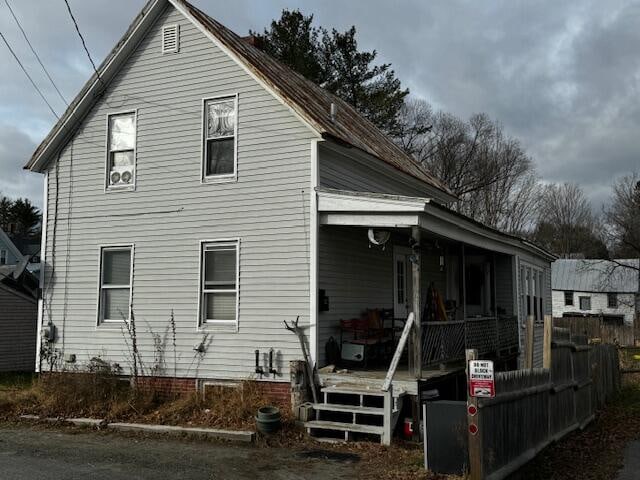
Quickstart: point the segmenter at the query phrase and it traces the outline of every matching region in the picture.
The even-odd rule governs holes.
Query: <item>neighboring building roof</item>
[[[38,278],[26,269],[26,260],[22,260],[24,261],[17,265],[8,265],[0,266],[0,286],[7,288],[28,296],[33,299],[37,299],[37,289],[39,285],[39,281]]]
[[[4,244],[11,252],[13,256],[19,259],[23,258],[23,255],[14,243],[6,233],[0,228],[0,244]]]
[[[559,259],[552,264],[552,290],[612,293],[640,293],[640,259],[600,260]]]
[[[452,197],[452,192],[439,180],[427,171],[397,146],[383,133],[354,109],[351,105],[313,83],[247,42],[239,36],[184,0],[150,0],[119,42],[99,68],[103,81],[109,80],[107,73],[113,75],[113,71],[106,72],[125,51],[125,47],[131,37],[139,30],[138,26],[145,22],[149,23],[153,13],[170,3],[200,28],[215,38],[222,48],[264,83],[286,104],[308,123],[310,127],[324,138],[336,140],[359,149],[384,161],[397,169],[422,181]],[[38,165],[42,155],[55,141],[60,141],[59,134],[69,119],[86,98],[93,103],[97,96],[91,92],[102,87],[95,74],[89,81],[35,152],[25,168],[32,170],[42,169],[43,165]],[[337,114],[334,122],[330,116],[331,103],[337,107]]]

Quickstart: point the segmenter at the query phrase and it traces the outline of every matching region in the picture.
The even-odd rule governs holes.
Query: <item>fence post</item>
[[[531,316],[527,316],[526,333],[526,346],[525,365],[525,369],[533,369],[534,353],[534,335],[535,337],[534,328],[534,317],[530,315]]]
[[[543,368],[547,369],[551,369],[552,338],[553,324],[552,315],[545,315],[544,318],[543,348]]]
[[[469,379],[469,361],[478,359],[478,351],[475,349],[465,349],[466,365],[465,369],[467,376],[467,412],[468,434],[468,447],[470,475],[471,480],[484,480],[482,452],[482,437],[481,412],[478,406],[478,398],[470,396]],[[472,423],[477,427],[475,433],[472,433]],[[471,415],[472,406],[476,415]]]

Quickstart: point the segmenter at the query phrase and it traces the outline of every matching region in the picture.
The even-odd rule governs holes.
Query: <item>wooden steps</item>
[[[317,439],[328,440],[342,439],[346,441],[363,438],[379,437],[381,443],[386,445],[390,444],[392,432],[398,417],[403,394],[398,397],[394,398],[392,390],[385,391],[367,386],[348,384],[334,384],[321,388],[323,403],[313,404],[317,419],[304,423],[309,434]]]

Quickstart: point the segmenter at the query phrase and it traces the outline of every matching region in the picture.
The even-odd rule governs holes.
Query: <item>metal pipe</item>
[[[255,349],[255,373],[261,375],[265,374],[263,369],[261,365],[260,367],[260,353],[259,349]]]

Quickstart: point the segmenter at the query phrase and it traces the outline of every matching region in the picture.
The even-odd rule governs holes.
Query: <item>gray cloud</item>
[[[640,167],[640,143],[637,139],[640,122],[640,56],[636,55],[640,39],[640,2],[607,1],[561,2],[545,0],[535,2],[439,0],[372,1],[250,0],[201,0],[195,4],[239,33],[262,29],[286,7],[314,14],[318,24],[343,29],[355,23],[362,48],[378,50],[381,59],[392,63],[398,75],[416,96],[424,97],[435,106],[464,117],[482,111],[501,121],[507,131],[520,139],[534,159],[544,181],[573,181],[582,184],[595,207],[607,199],[612,179]],[[11,182],[21,174],[5,170],[19,168],[30,153],[29,149],[45,135],[54,120],[4,49],[0,47],[0,60],[6,67],[0,71],[0,191],[17,188]],[[12,1],[15,10],[65,95],[71,99],[89,75],[91,70],[62,2]],[[100,62],[143,4],[143,0],[104,0],[88,2],[71,1],[94,58]],[[0,27],[60,112],[63,104],[45,80],[8,14],[1,8]],[[21,184],[30,195],[40,191],[36,177]]]

